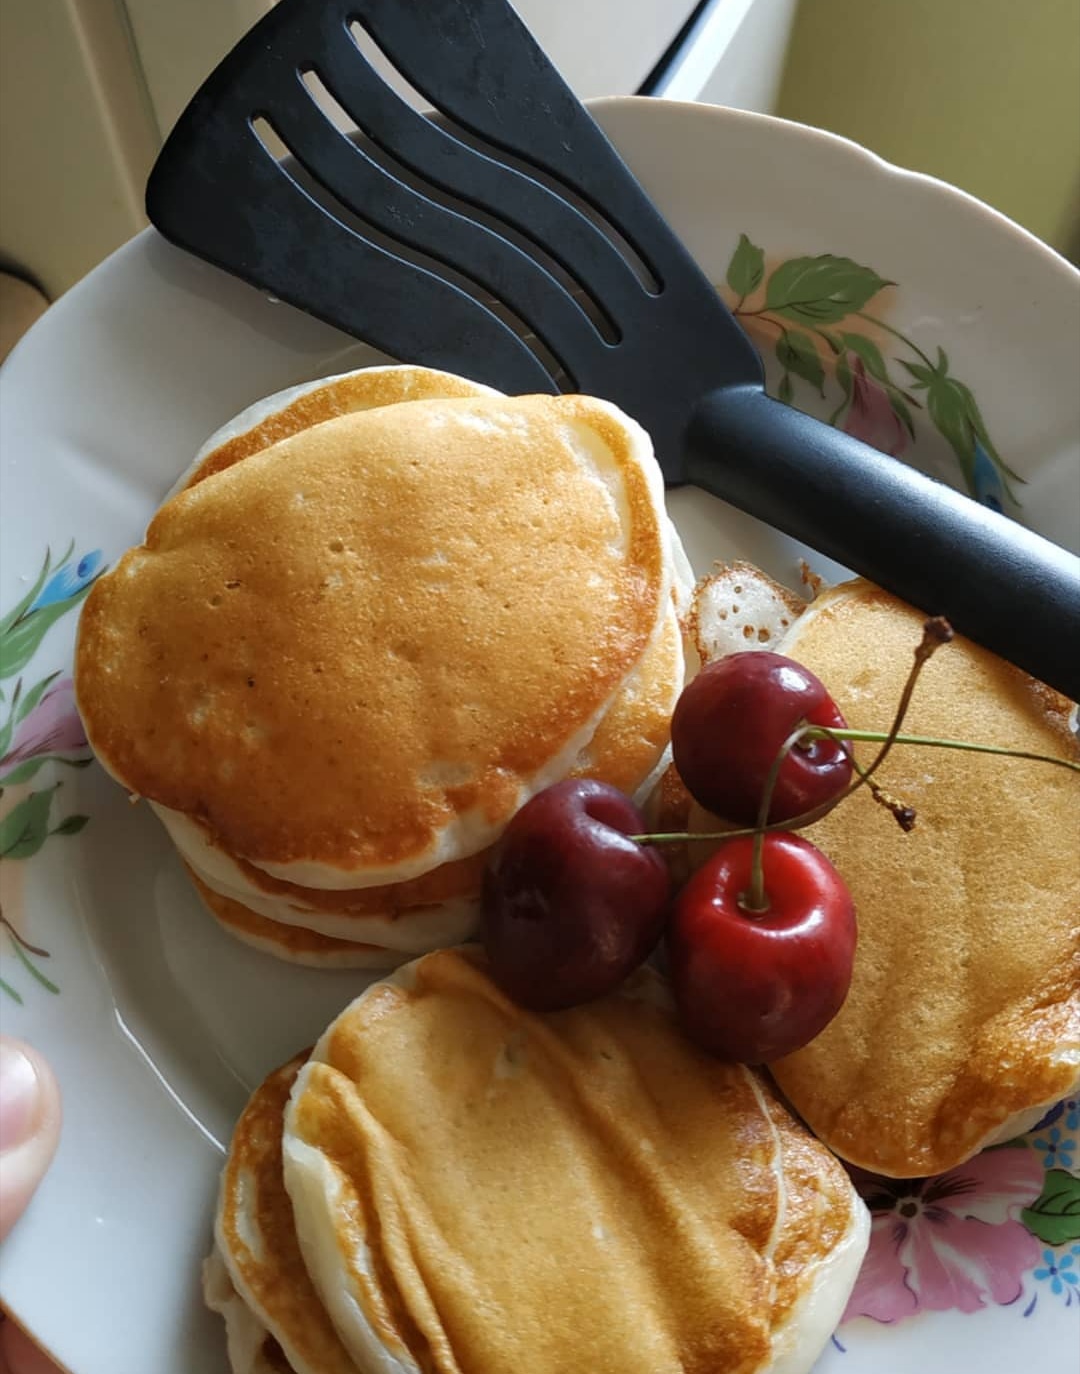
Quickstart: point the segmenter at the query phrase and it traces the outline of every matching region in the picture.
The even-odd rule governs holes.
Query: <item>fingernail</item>
[[[3,1042],[0,1046],[0,1153],[4,1153],[20,1146],[30,1138],[38,1124],[41,1100],[41,1087],[37,1072],[31,1060],[17,1047]]]

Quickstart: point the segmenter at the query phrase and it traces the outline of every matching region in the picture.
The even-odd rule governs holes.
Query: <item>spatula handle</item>
[[[1073,700],[1080,700],[1080,558],[1006,517],[829,426],[769,397],[759,386],[718,389],[704,398],[693,413],[687,437],[687,480],[813,547],[928,613],[944,615],[958,631],[1004,657]]]

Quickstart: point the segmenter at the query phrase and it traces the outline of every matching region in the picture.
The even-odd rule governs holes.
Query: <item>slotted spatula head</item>
[[[584,107],[573,96],[506,0],[281,0],[210,76],[169,137],[148,182],[147,207],[152,222],[173,242],[400,359],[456,372],[510,392],[580,390],[611,399],[649,430],[667,483],[692,481],[783,530],[958,628],[1073,698],[1080,697],[1080,559],[850,437],[765,396],[759,355]],[[395,92],[364,55],[370,43],[438,114],[430,119]],[[340,115],[357,136],[341,131],[327,111]]]
[[[682,481],[682,432],[695,400],[724,381],[761,382],[759,357],[699,269],[505,0],[282,0],[216,69],[172,132],[150,178],[146,202],[151,221],[172,241],[396,357],[454,371],[510,392],[582,390],[605,396],[631,413],[651,432],[668,481]],[[376,73],[356,38],[363,32],[442,116],[436,123],[413,108]],[[339,131],[326,112],[335,103],[366,136],[361,140]],[[296,160],[282,164],[269,148],[271,130]]]

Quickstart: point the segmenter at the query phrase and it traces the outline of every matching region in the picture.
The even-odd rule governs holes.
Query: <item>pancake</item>
[[[851,1180],[846,1172],[770,1093],[764,1093],[765,1105],[777,1139],[779,1172],[782,1194],[771,1253],[776,1285],[773,1301],[773,1374],[792,1374],[806,1368],[807,1346],[827,1338],[839,1325],[848,1301],[841,1296],[852,1287],[869,1243],[869,1212],[858,1206],[852,1219]]]
[[[188,470],[182,476],[172,491],[186,488],[329,419],[407,401],[459,397],[500,396],[494,389],[444,371],[405,364],[394,364],[363,369],[294,386],[257,401],[217,430],[202,446]]]
[[[832,1150],[867,1170],[898,1177],[933,1175],[953,1168],[986,1146],[1028,1130],[1052,1104],[1076,1089],[1080,1075],[1080,781],[1075,774],[1037,762],[899,745],[875,776],[883,788],[917,810],[916,828],[906,835],[863,788],[804,833],[832,859],[852,891],[859,922],[859,942],[848,1000],[834,1021],[807,1047],[769,1066],[779,1086],[814,1133]],[[923,615],[867,583],[858,580],[821,594],[776,647],[819,674],[853,728],[888,729],[921,634]],[[961,638],[937,651],[921,674],[904,728],[908,733],[996,744],[1064,758],[1080,758],[1069,722],[1070,704],[1010,665]],[[697,812],[693,828],[711,828],[711,817]],[[869,744],[855,751],[866,762],[873,754]]]
[[[318,423],[343,415],[408,401],[469,397],[496,397],[503,394],[490,387],[444,371],[407,364],[392,364],[366,368],[289,387],[251,405],[216,431],[202,446],[192,463],[169,492],[170,496],[287,438],[300,433]],[[673,571],[673,601],[681,616],[689,611],[696,577],[671,518],[665,516]]]
[[[778,643],[808,606],[806,600],[769,578],[753,565],[742,560],[719,565],[696,584],[687,615],[687,634],[702,664],[732,653],[755,649],[777,650]]]
[[[282,1168],[308,1273],[346,1349],[360,1367],[438,1374],[640,1374],[698,1374],[778,1368],[789,1374],[810,1369],[842,1311],[868,1240],[868,1216],[841,1167],[780,1107],[757,1074],[699,1053],[679,1031],[660,978],[642,969],[616,995],[543,1018],[520,1010],[494,989],[476,952],[458,950],[430,954],[368,990],[332,1024],[297,1077],[285,1115]]]
[[[589,742],[582,748],[568,773],[573,776],[593,778],[607,782],[642,802],[655,785],[668,760],[671,715],[685,682],[685,663],[682,628],[674,600],[661,623],[660,630],[616,695]]]
[[[342,910],[334,910],[333,895],[288,885],[288,897],[265,893],[245,879],[250,867],[237,868],[241,881],[234,887],[220,881],[225,856],[219,851],[213,855],[213,870],[209,873],[185,856],[185,868],[222,901],[247,910],[253,918],[302,933],[308,932],[335,943],[344,940],[369,944],[413,956],[439,946],[466,940],[476,926],[479,883],[488,851],[483,851],[468,863],[443,866],[462,876],[461,893],[427,903],[396,907],[396,888],[362,889],[341,894]],[[385,894],[386,911],[380,912],[367,905],[371,894]],[[475,882],[465,885],[464,876],[470,867],[476,870]],[[307,904],[307,893],[324,900],[318,905]],[[411,884],[400,884],[406,896]],[[295,894],[303,894],[303,905]]]
[[[286,925],[263,916],[209,888],[189,866],[188,875],[208,911],[229,934],[261,952],[307,967],[377,969],[391,968],[408,958],[408,954],[398,949],[334,938],[296,926]]]
[[[202,1280],[203,1295],[207,1306],[223,1317],[226,1330],[227,1353],[232,1374],[297,1374],[276,1341],[243,1301],[233,1285],[220,1252],[216,1247],[203,1263]]]
[[[676,566],[659,476],[643,431],[607,404],[580,397],[503,398],[488,394],[378,406],[320,421],[211,473],[213,455],[153,520],[144,542],[95,585],[81,615],[76,667],[78,699],[89,737],[105,767],[132,792],[201,822],[221,847],[287,882],[341,890],[408,880],[490,844],[522,801],[570,768],[664,622]]]
[[[444,865],[411,881],[342,891],[313,889],[275,879],[253,865],[230,855],[212,840],[206,830],[179,813],[154,806],[190,870],[229,904],[230,918],[221,917],[230,927],[238,927],[237,903],[246,906],[258,923],[260,919],[310,930],[338,941],[364,941],[413,954],[470,939],[475,931],[478,897],[488,850]],[[668,722],[683,681],[682,631],[673,605],[661,630],[569,772],[603,780],[628,791],[648,792],[667,763]],[[270,939],[271,931],[259,929],[260,940]]]
[[[282,1177],[282,1120],[289,1093],[306,1056],[301,1054],[270,1075],[251,1097],[235,1128],[220,1186],[215,1225],[215,1250],[206,1264],[210,1271],[204,1281],[216,1300],[210,1304],[226,1316],[239,1351],[229,1351],[234,1374],[257,1368],[247,1350],[254,1348],[271,1369],[295,1370],[295,1374],[359,1374],[358,1368],[343,1347],[310,1281],[296,1237],[291,1206]],[[232,1296],[214,1267],[220,1264],[225,1271]],[[229,1306],[234,1300],[242,1303],[242,1312]],[[278,1345],[274,1353],[267,1337]],[[280,1355],[281,1364],[268,1363]]]

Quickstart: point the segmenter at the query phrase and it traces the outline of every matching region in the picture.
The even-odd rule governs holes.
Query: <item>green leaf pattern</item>
[[[868,373],[877,380],[885,382],[889,380],[887,369],[883,355],[875,342],[865,335],[846,331],[839,336],[840,349],[854,354],[862,359]]]
[[[0,701],[7,709],[0,717],[0,801],[6,791],[33,781],[43,769],[64,767],[79,769],[91,763],[89,754],[50,753],[49,743],[71,751],[72,730],[54,732],[57,719],[64,720],[64,698],[54,698],[51,706],[44,698],[61,674],[54,670],[25,687],[23,673],[30,667],[52,627],[81,604],[102,570],[98,550],[74,561],[74,540],[57,561],[48,549],[33,585],[0,620],[0,682],[16,679],[12,687],[0,688]],[[52,811],[64,782],[58,778],[17,799],[0,818],[0,863],[22,862],[35,856],[52,836],[74,836],[86,825],[88,817],[72,812],[54,824]],[[50,958],[48,951],[29,943],[5,913],[0,912],[0,927],[8,950],[27,974],[48,992],[59,992],[58,986],[42,973],[36,961]],[[21,1005],[24,996],[12,982],[0,977],[0,990]],[[29,719],[38,708],[45,713],[42,722]],[[26,725],[30,735],[19,730]]]
[[[766,285],[765,307],[782,317],[801,323],[814,324],[838,323],[860,310],[884,287],[891,284],[870,269],[860,265],[847,258],[825,254],[820,256],[789,259],[773,270]]]
[[[801,330],[784,329],[777,340],[776,355],[786,374],[790,372],[808,382],[824,397],[825,370],[817,348],[812,338]]]
[[[50,765],[75,769],[87,768],[93,761],[90,756],[73,758],[57,754],[42,754],[28,760],[5,774],[0,781],[0,795],[4,788],[12,787],[30,780],[43,768]]]
[[[52,786],[32,793],[17,804],[0,822],[0,859],[23,859],[31,857],[39,850],[47,837],[49,814],[54,796],[60,784],[55,782]]]
[[[1006,501],[1018,507],[1015,487],[1024,480],[1007,464],[993,442],[974,394],[965,383],[951,374],[948,356],[939,347],[936,361],[883,317],[877,298],[895,283],[848,257],[832,254],[790,257],[768,269],[765,250],[743,232],[731,256],[725,279],[734,313],[749,329],[768,334],[781,370],[776,396],[789,405],[796,399],[797,383],[804,383],[822,398],[832,389],[836,398],[827,422],[860,434],[860,410],[869,395],[879,415],[894,416],[885,428],[896,437],[889,450],[897,454],[919,434],[921,413],[951,450],[965,489],[977,499],[1003,509]],[[890,357],[882,350],[884,338],[891,344]],[[867,313],[876,304],[879,314]]]
[[[1023,1210],[1020,1218],[1031,1233],[1048,1245],[1058,1247],[1080,1240],[1080,1179],[1067,1171],[1055,1168],[1047,1172],[1042,1192],[1032,1206]]]
[[[40,573],[31,588],[12,610],[0,619],[0,641],[5,640],[13,626],[25,617],[41,592],[53,567],[51,551],[47,550]],[[74,549],[73,540],[58,566],[62,566],[69,560]]]
[[[0,679],[6,679],[20,672],[28,665],[49,629],[85,597],[89,590],[88,585],[70,599],[41,609],[17,623],[0,640]]]
[[[764,275],[764,251],[752,243],[746,234],[742,234],[728,268],[726,279],[729,286],[741,299],[758,289]]]

